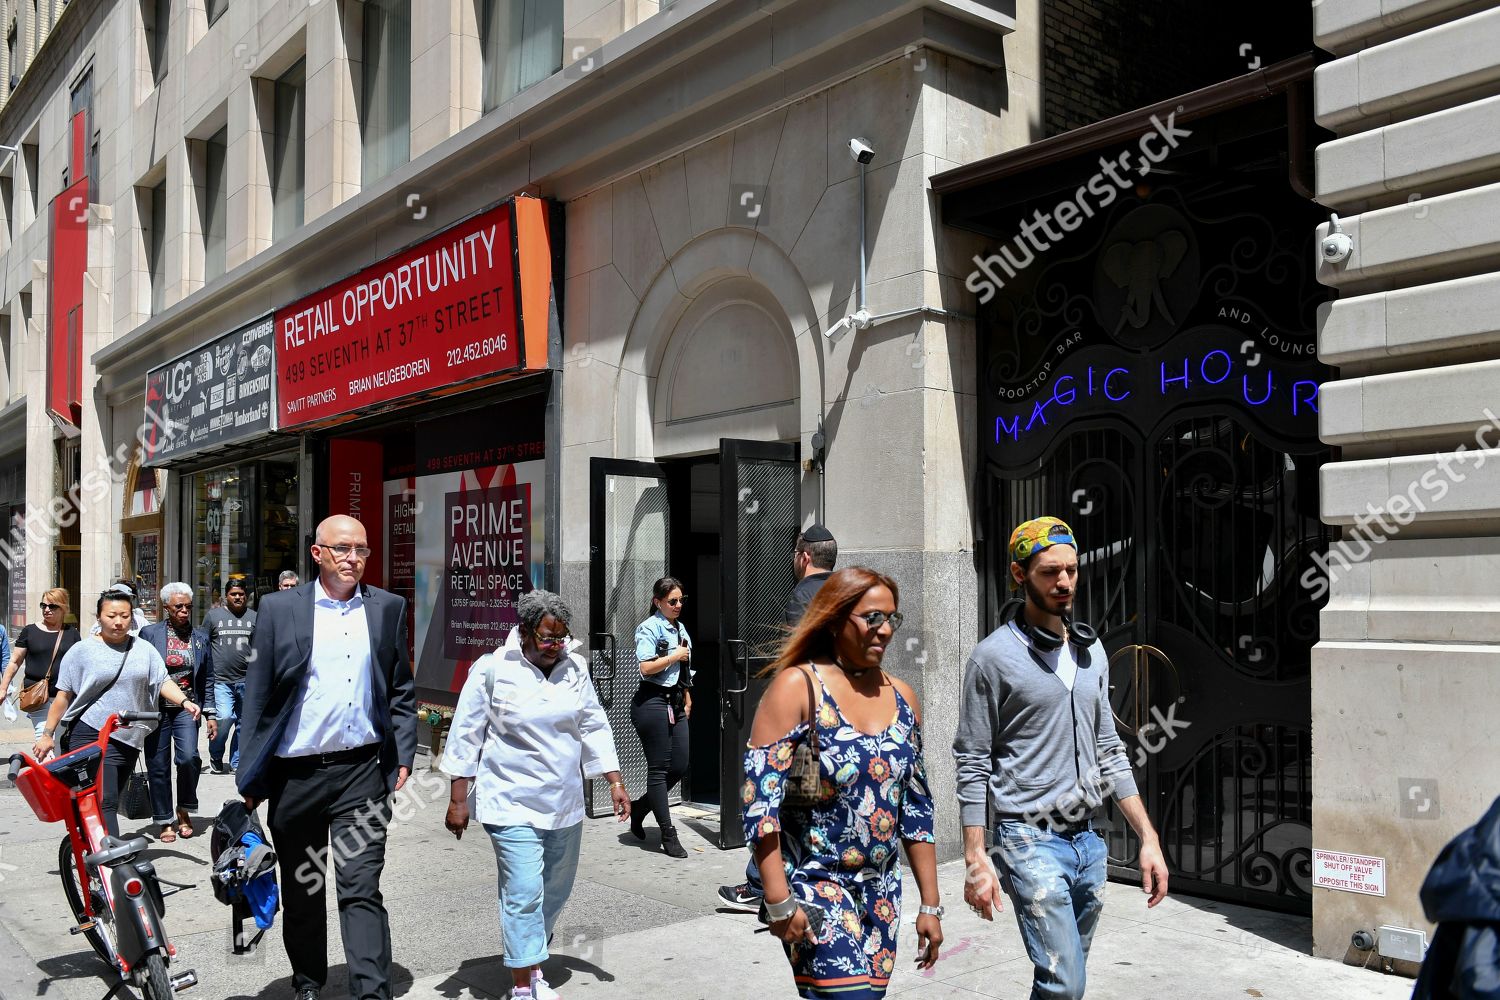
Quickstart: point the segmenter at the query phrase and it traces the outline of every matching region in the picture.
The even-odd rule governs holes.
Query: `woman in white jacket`
[[[474,816],[490,835],[497,857],[504,962],[513,975],[512,998],[547,1000],[557,995],[541,976],[540,964],[548,958],[547,942],[571,890],[576,872],[585,810],[580,775],[607,778],[618,821],[629,820],[630,801],[620,776],[613,735],[575,641],[569,635],[570,610],[557,594],[535,589],[517,599],[518,623],[505,646],[476,660],[460,693],[441,766],[453,778],[445,826],[459,838]]]

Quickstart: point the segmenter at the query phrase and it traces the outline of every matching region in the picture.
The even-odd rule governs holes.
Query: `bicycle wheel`
[[[166,963],[159,952],[154,952],[146,957],[144,965],[144,983],[138,984],[144,1000],[171,1000],[173,993],[168,976]]]
[[[111,916],[97,872],[89,878],[89,890],[92,894],[92,904],[95,914],[93,928],[84,934],[102,960],[112,968],[116,968]],[[83,891],[75,862],[70,838],[65,836],[61,842],[59,852],[59,868],[65,894],[76,924],[81,924],[88,919],[83,902]]]

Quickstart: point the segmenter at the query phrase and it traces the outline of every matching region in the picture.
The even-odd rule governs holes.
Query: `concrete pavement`
[[[546,972],[568,1000],[661,998],[744,1000],[794,995],[779,943],[757,932],[754,916],[719,909],[715,888],[740,879],[746,855],[712,847],[713,817],[684,814],[677,821],[689,858],[678,861],[644,849],[611,820],[587,820],[577,886],[560,923]],[[1112,883],[1090,960],[1091,1000],[1291,998],[1325,1000],[1394,1000],[1410,996],[1410,981],[1310,957],[1310,920],[1176,896],[1148,912],[1138,888]],[[459,843],[442,827],[447,785],[420,772],[402,798],[390,836],[383,888],[391,918],[397,995],[411,1000],[501,997],[508,979],[501,966],[493,855],[482,830],[473,826]],[[0,999],[98,1000],[106,988],[105,969],[80,937],[71,937],[56,865],[62,826],[40,824],[13,788],[0,781]],[[289,971],[277,926],[256,955],[234,958],[229,953],[229,913],[208,890],[207,816],[196,837],[149,850],[163,878],[197,886],[167,899],[167,925],[186,967],[196,968],[201,983],[184,996],[213,1000],[232,997],[290,999]],[[931,974],[911,972],[915,934],[905,929],[891,994],[925,999],[1028,996],[1030,969],[1011,916],[986,925],[961,903],[962,866],[948,863],[940,870],[947,915],[943,956]],[[324,1000],[343,997],[346,979],[330,890],[330,977]],[[208,815],[233,793],[232,778],[204,774],[199,793]],[[0,733],[4,755],[29,742],[29,733]],[[152,825],[123,822],[122,832],[148,832]],[[648,848],[658,842],[654,826],[648,824]]]

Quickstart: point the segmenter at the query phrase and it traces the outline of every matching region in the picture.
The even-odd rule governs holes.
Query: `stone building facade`
[[[1315,43],[1333,56],[1316,71],[1316,121],[1336,135],[1317,149],[1317,201],[1337,213],[1353,247],[1345,260],[1321,263],[1318,278],[1339,293],[1320,318],[1319,354],[1340,373],[1324,390],[1320,433],[1339,453],[1321,472],[1323,520],[1342,528],[1344,540],[1329,552],[1330,595],[1314,660],[1315,841],[1320,848],[1385,859],[1385,896],[1320,891],[1314,907],[1316,953],[1342,958],[1353,930],[1389,925],[1426,927],[1416,894],[1432,860],[1448,839],[1480,817],[1500,792],[1489,736],[1500,695],[1496,622],[1488,581],[1496,563],[1496,349],[1500,310],[1497,147],[1500,11],[1460,2],[1373,4],[1328,0],[1314,7]]]

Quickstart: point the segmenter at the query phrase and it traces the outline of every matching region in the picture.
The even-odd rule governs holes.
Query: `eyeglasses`
[[[190,611],[192,607],[192,602],[188,602],[184,603],[170,604],[165,605],[165,608],[170,611]]]
[[[44,612],[58,610],[63,610],[63,605],[44,602],[40,602],[40,609]]]
[[[347,558],[352,552],[359,560],[366,560],[371,554],[372,550],[367,546],[354,546],[346,544],[334,544],[316,543],[330,552],[338,559],[342,560]]]
[[[878,611],[872,611],[862,614],[855,614],[851,616],[862,621],[870,630],[879,630],[886,622],[890,623],[893,631],[899,628],[904,620],[904,615],[898,611],[889,613]]]
[[[545,646],[551,648],[556,648],[565,646],[571,639],[570,635],[566,634],[561,636],[535,636],[536,641],[539,646]]]
[[[664,601],[667,605],[675,607],[681,605],[687,600],[687,595],[683,595],[677,599],[667,599]]]

